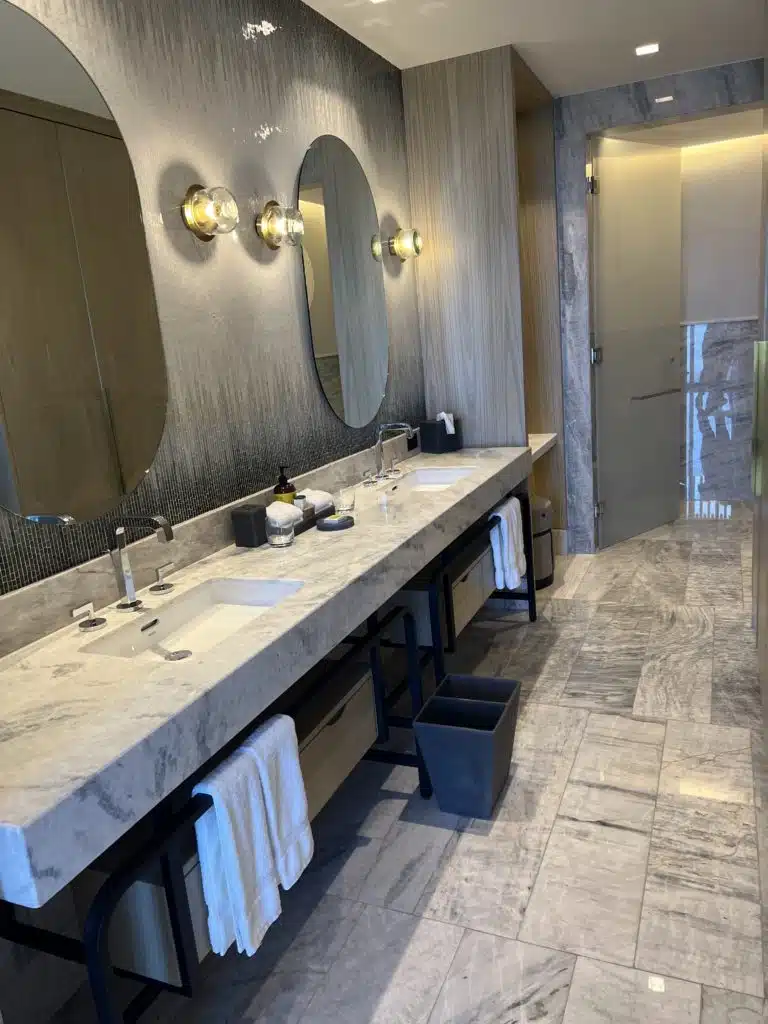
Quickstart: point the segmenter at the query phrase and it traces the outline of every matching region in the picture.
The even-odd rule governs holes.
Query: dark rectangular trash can
[[[441,810],[467,817],[490,818],[509,774],[519,703],[520,683],[512,680],[467,676],[447,675],[415,720],[414,727],[419,748],[423,757]]]

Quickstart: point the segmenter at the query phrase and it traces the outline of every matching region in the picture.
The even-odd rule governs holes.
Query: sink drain
[[[192,652],[189,650],[176,650],[178,651],[167,652],[164,656],[166,661],[174,662],[183,660],[191,656]]]

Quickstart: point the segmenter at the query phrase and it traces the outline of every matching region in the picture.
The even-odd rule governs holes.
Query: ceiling
[[[672,147],[685,147],[726,141],[763,135],[763,111],[759,109],[748,110],[678,122],[672,122],[648,128],[634,129],[614,129],[604,133],[610,137]]]
[[[765,0],[303,0],[401,69],[512,43],[553,95],[567,95],[687,70],[763,56]],[[640,58],[635,55],[634,46],[655,41],[662,45],[659,54]]]

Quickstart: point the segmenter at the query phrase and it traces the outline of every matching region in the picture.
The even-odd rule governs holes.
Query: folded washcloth
[[[304,489],[303,493],[308,501],[314,506],[316,514],[333,507],[333,498],[330,493],[322,490],[312,489]]]
[[[254,955],[270,925],[280,916],[281,908],[277,872],[273,855],[258,765],[250,752],[241,748],[194,788],[193,792],[211,795],[214,805],[195,823],[204,897],[207,905],[209,934],[213,951],[223,956],[235,941],[239,952]]]
[[[303,511],[291,503],[279,501],[276,501],[267,506],[266,513],[268,519],[281,526],[297,525],[303,521]]]
[[[523,543],[522,516],[519,499],[513,497],[492,511],[491,516],[496,520],[490,535],[494,565],[496,589],[501,590],[516,590],[526,572],[526,562]]]
[[[294,720],[286,715],[277,715],[260,727],[244,744],[244,748],[253,758],[257,766],[263,793],[273,857],[280,883],[285,891],[293,886],[310,862],[314,852],[314,842],[309,820],[307,800],[299,758],[299,752]]]

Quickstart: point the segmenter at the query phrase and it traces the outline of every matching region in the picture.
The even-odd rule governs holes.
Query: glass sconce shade
[[[374,260],[381,263],[383,259],[383,248],[381,236],[378,234],[374,234],[371,240],[371,250]]]
[[[411,229],[400,229],[393,237],[389,239],[389,249],[391,254],[397,256],[404,262],[408,259],[420,256],[423,250],[423,240],[421,235],[417,230]]]
[[[285,245],[295,246],[301,244],[304,234],[304,222],[302,214],[297,208],[285,207],[274,201],[269,201],[256,221],[256,231],[269,248],[276,250]]]
[[[236,228],[239,222],[239,212],[237,202],[229,190],[221,186],[209,188],[194,184],[188,191],[182,205],[182,214],[186,226],[201,239],[210,240],[218,234],[228,234]]]

